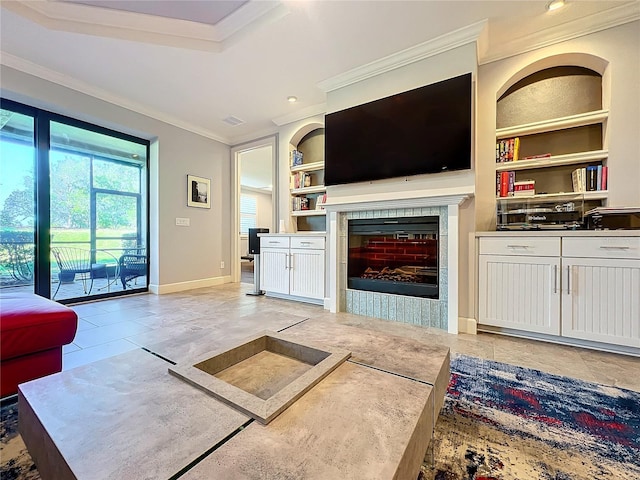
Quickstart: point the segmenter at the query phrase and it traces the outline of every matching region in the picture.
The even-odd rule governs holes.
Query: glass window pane
[[[95,160],[93,166],[93,184],[95,188],[125,192],[140,193],[141,165],[128,165],[122,162]]]
[[[33,293],[35,248],[35,171],[34,118],[2,108],[0,112],[0,288],[25,286],[26,290]]]
[[[248,229],[257,227],[256,226],[257,201],[255,197],[241,193],[240,202],[240,234],[248,234]]]
[[[56,300],[79,298],[135,288],[145,288],[147,271],[145,258],[146,220],[146,144],[138,143],[57,122],[50,122],[50,156],[52,249],[56,249],[55,262],[59,270],[70,270],[56,277],[53,289]],[[63,252],[73,257],[66,269],[60,266],[63,261],[59,247],[77,247]],[[127,261],[134,264],[127,267],[122,262],[124,253],[142,254],[143,258],[130,256]],[[76,268],[80,260],[91,267]]]

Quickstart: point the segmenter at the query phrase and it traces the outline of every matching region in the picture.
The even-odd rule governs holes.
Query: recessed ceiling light
[[[293,103],[297,102],[297,97],[293,96],[288,96],[287,98],[288,102]]]
[[[546,7],[547,11],[552,11],[557,10],[565,6],[565,0],[552,0],[552,1],[548,3]]]

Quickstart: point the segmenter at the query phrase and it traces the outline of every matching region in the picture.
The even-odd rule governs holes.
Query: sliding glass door
[[[148,274],[147,162],[149,145],[147,141],[75,120],[34,109],[34,115],[6,115],[7,121],[0,130],[3,150],[2,161],[2,184],[0,188],[0,208],[9,211],[1,220],[0,257],[2,287],[20,287],[64,303],[147,290]],[[11,107],[17,105],[3,100],[3,112],[11,112]]]
[[[17,112],[16,109],[1,108],[0,113],[0,288],[19,288],[34,291],[35,237],[35,207],[36,151],[34,142],[35,120],[32,115]]]

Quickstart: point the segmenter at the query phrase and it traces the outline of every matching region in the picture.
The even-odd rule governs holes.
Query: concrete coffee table
[[[184,478],[192,479],[231,478],[235,479],[328,478],[415,479],[429,443],[449,378],[449,348],[428,345],[411,339],[311,318],[302,322],[282,319],[266,323],[257,319],[254,325],[222,335],[220,330],[181,337],[21,385],[19,401],[20,431],[43,479]],[[300,342],[315,349],[336,349],[350,352],[350,358],[338,364],[266,425],[170,372],[212,351],[223,351],[246,338],[253,339],[265,328],[281,330],[287,341]]]

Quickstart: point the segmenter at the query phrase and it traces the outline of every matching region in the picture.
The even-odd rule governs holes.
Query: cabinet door
[[[325,288],[325,259],[324,250],[298,249],[291,249],[291,278],[290,291],[291,295],[317,299],[323,299]]]
[[[267,248],[261,247],[260,262],[261,289],[269,292],[285,294],[289,294],[289,261],[288,257],[289,249]]]
[[[640,347],[640,260],[623,259],[573,258],[563,258],[562,336],[627,346]]]
[[[555,257],[505,256],[490,255],[479,255],[479,324],[556,335],[560,335],[560,284],[559,271],[560,259]]]

